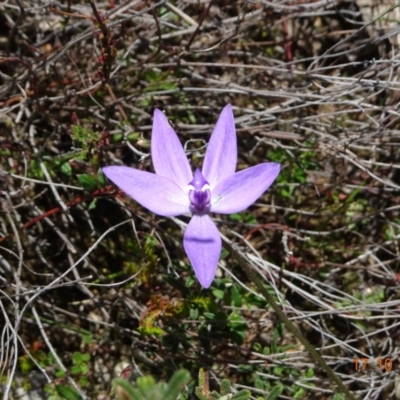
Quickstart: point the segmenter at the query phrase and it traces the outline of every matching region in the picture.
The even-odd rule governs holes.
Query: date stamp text
[[[392,371],[393,367],[393,362],[392,358],[388,357],[386,358],[377,358],[376,360],[368,358],[354,358],[353,361],[355,371],[365,371],[368,365],[374,366],[374,363],[381,371],[385,371],[387,372]]]

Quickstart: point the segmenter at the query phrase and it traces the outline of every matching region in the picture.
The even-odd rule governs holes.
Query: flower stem
[[[225,242],[225,247],[239,264],[269,304],[286,326],[304,346],[313,358],[325,371],[331,380],[336,383],[338,387],[346,397],[348,400],[356,400],[353,395],[322,357],[289,319],[285,314],[281,308],[276,302],[273,297],[266,289],[263,284],[246,259],[229,243]]]

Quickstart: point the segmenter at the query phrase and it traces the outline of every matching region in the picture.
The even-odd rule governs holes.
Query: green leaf
[[[107,185],[107,180],[101,169],[99,169],[97,174],[97,178],[98,182],[99,183],[101,187],[103,187]]]
[[[157,81],[158,80],[159,80],[160,75],[161,74],[153,70],[148,70],[144,75],[148,82],[152,83]]]
[[[185,286],[189,288],[193,286],[196,282],[196,280],[192,277],[194,276],[188,276],[185,282]]]
[[[70,162],[67,162],[63,163],[60,167],[61,172],[69,176],[71,176],[72,172],[72,169],[69,163]]]
[[[135,141],[140,138],[140,133],[137,133],[133,132],[129,134],[128,133],[127,140],[130,141]]]
[[[210,397],[203,394],[202,392],[202,388],[200,387],[196,387],[195,392],[195,393],[199,400],[209,400],[210,398]]]
[[[94,341],[93,337],[89,334],[82,334],[82,338],[84,343],[86,344],[90,344],[94,343]]]
[[[115,143],[122,141],[123,138],[123,134],[119,133],[117,133],[112,135],[111,140],[114,144]]]
[[[220,259],[222,259],[226,258],[229,254],[228,250],[227,250],[224,248],[222,248],[221,255],[220,254]]]
[[[88,381],[89,381],[87,377],[81,376],[79,379],[79,383],[81,387],[86,387],[88,383]]]
[[[341,394],[337,393],[335,393],[332,400],[345,400],[345,396]]]
[[[243,299],[236,285],[233,285],[231,290],[232,296],[233,305],[236,307],[241,307],[243,302]]]
[[[231,391],[231,384],[229,380],[225,379],[224,378],[221,382],[220,387],[220,391],[221,395],[226,395],[230,393]]]
[[[243,373],[248,373],[253,372],[253,365],[241,364],[239,364],[238,367],[238,372]]]
[[[246,400],[250,399],[251,395],[250,391],[246,389],[245,389],[235,394],[231,397],[231,400]]]
[[[276,399],[282,394],[283,390],[282,386],[278,385],[271,390],[266,399],[267,400],[274,400]]]
[[[190,374],[188,371],[184,370],[180,370],[176,372],[175,372],[173,376],[171,378],[168,384],[168,388],[164,395],[164,400],[175,400],[178,398],[179,394],[186,384],[189,382],[190,378]]]
[[[199,310],[197,309],[191,308],[189,312],[190,319],[195,320],[197,320],[199,316]]]
[[[299,371],[296,369],[291,369],[290,372],[291,376],[294,377],[299,377],[301,375],[300,371]]]
[[[144,400],[142,395],[138,393],[138,391],[134,389],[130,383],[124,379],[117,378],[112,381],[112,386],[116,389],[117,397],[116,395],[116,400],[124,400],[129,397],[129,400]]]
[[[41,169],[39,162],[35,160],[32,160],[30,166],[28,170],[28,176],[36,179],[43,180],[44,176],[43,172]],[[14,173],[16,172],[14,171],[13,171]]]
[[[271,354],[271,350],[270,347],[264,347],[263,350],[263,354],[265,355],[269,355]]]
[[[94,198],[90,203],[88,207],[89,210],[92,210],[96,208],[97,202],[97,198]]]
[[[82,400],[82,397],[72,388],[68,386],[63,386],[57,385],[56,388],[57,394],[61,397],[66,400]]]
[[[87,365],[88,364],[84,364],[80,365],[80,374],[85,375],[87,374],[89,369]]]
[[[73,362],[76,364],[80,364],[82,361],[82,354],[78,352],[74,352],[73,355]]]
[[[222,300],[224,297],[224,291],[218,289],[214,289],[213,291],[212,289],[212,294],[217,298]]]
[[[151,376],[145,376],[138,378],[136,383],[138,388],[145,392],[152,388],[155,384],[155,381],[153,377]]]
[[[241,221],[242,217],[240,213],[233,213],[228,215],[228,219],[232,221],[237,222]]]
[[[210,312],[205,312],[204,311],[203,316],[206,318],[211,320],[215,318],[215,314]]]
[[[89,190],[87,191],[93,190],[97,188],[98,184],[97,178],[91,175],[85,174],[78,174],[77,177],[79,182],[85,190]]]
[[[75,365],[71,367],[71,374],[76,375],[78,375],[82,373],[82,370],[81,365]]]
[[[162,337],[165,333],[162,328],[154,326],[141,326],[138,328],[138,332],[142,335],[146,336],[148,335],[152,335],[158,337]]]
[[[303,388],[299,388],[296,392],[293,397],[295,399],[303,399],[305,394],[305,390]]]
[[[58,378],[64,377],[66,374],[66,372],[60,369],[57,369],[55,372],[55,376]]]
[[[199,384],[200,387],[204,387],[208,378],[208,373],[205,369],[201,368],[200,368],[198,376],[198,380]]]
[[[306,372],[306,377],[309,378],[310,378],[314,377],[314,369],[312,368],[308,368]]]
[[[194,114],[192,112],[188,111],[188,116],[189,120],[192,124],[196,124],[196,118]]]
[[[281,376],[283,372],[283,368],[281,367],[275,367],[273,370],[273,374],[279,376]]]

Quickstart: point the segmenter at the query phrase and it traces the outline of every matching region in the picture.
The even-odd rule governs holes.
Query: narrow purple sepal
[[[257,200],[270,186],[279,174],[281,167],[280,163],[263,163],[246,169],[236,173],[224,179],[218,183],[216,187],[212,189],[211,212],[227,214],[239,212],[244,210]]]
[[[154,116],[151,143],[151,154],[154,167],[156,174],[169,179],[174,182],[183,190],[184,190],[193,177],[190,165],[178,137],[165,116],[160,110],[155,109]]]
[[[216,270],[222,247],[222,242],[220,234],[215,224],[207,214],[199,215],[194,214],[190,221],[184,234],[184,248],[193,267],[197,278],[203,288],[208,288],[211,284],[215,276]]]
[[[222,111],[211,136],[206,152],[202,170],[203,175],[209,183],[211,187],[214,187],[218,182],[234,173],[236,169],[237,157],[237,143],[234,119],[232,108],[229,103]]]
[[[107,178],[111,180],[114,184],[144,207],[157,214],[163,216],[176,216],[190,212],[189,208],[190,204],[188,196],[180,187],[170,180],[164,177],[151,173],[123,166],[108,166],[101,169]]]

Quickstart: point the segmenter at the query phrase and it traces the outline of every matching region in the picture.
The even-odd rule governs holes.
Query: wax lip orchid
[[[151,153],[155,174],[123,166],[107,166],[102,169],[103,173],[123,191],[143,206],[156,214],[167,217],[190,213],[192,217],[186,229],[183,242],[185,250],[202,288],[208,288],[214,279],[222,245],[221,237],[216,226],[209,216],[209,212],[228,214],[242,211],[248,207],[268,189],[280,172],[280,164],[271,162],[260,164],[235,173],[237,160],[237,142],[232,107],[228,104],[222,111],[209,141],[202,168],[193,173],[179,139],[162,112],[155,109],[151,141]]]

